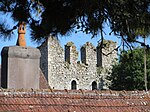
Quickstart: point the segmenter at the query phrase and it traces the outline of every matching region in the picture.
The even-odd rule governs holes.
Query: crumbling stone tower
[[[81,51],[81,61],[77,61],[78,57],[78,53],[75,46],[73,42],[69,42],[65,45],[65,49],[62,48],[59,43],[54,37],[50,37],[47,41],[42,44],[39,48],[41,52],[41,62],[40,66],[47,79],[49,84],[51,88],[58,89],[85,89],[89,90],[96,89],[108,89],[108,85],[109,83],[106,79],[106,78],[111,72],[111,66],[115,61],[117,57],[117,52],[113,49],[115,49],[117,43],[112,41],[106,40],[103,41],[103,45],[97,44],[99,45],[95,48],[92,44],[88,42],[84,44],[81,48],[80,53]]]

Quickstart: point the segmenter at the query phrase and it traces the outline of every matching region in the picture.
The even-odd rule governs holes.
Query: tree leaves
[[[77,27],[77,31],[75,32],[81,31],[86,33],[87,34],[91,33],[94,37],[95,36],[100,33],[103,39],[103,33],[104,23],[107,22],[109,23],[109,26],[115,35],[123,37],[125,41],[134,42],[130,40],[133,40],[137,38],[135,37],[142,36],[148,36],[150,32],[150,22],[149,24],[150,17],[150,13],[149,9],[150,5],[150,1],[148,0],[73,0],[46,0],[48,1],[42,0],[7,0],[3,0],[0,4],[0,11],[6,13],[10,12],[12,13],[12,17],[16,22],[20,21],[24,21],[32,27],[30,27],[32,32],[30,33],[34,36],[39,36],[37,37],[32,37],[35,41],[43,38],[47,38],[48,34],[54,35],[58,35],[59,34],[64,35],[73,31],[73,29]],[[37,30],[37,29],[41,29],[43,33],[44,34],[39,34],[42,33]],[[33,26],[34,24],[38,28],[34,28]],[[38,21],[38,25],[34,23]],[[126,38],[128,37],[129,39]]]
[[[144,90],[144,63],[143,52],[144,52],[142,48],[137,48],[132,51],[133,56],[132,57],[130,56],[131,52],[130,50],[125,53],[121,54],[120,57],[119,63],[113,66],[112,74],[109,78],[112,82],[111,86],[110,87],[111,89],[120,90],[136,90],[136,89],[140,90]],[[150,84],[150,53],[148,50],[147,53],[147,67],[148,83],[149,88],[150,88],[149,84]]]

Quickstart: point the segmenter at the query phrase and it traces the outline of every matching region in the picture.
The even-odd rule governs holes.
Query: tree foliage
[[[141,48],[137,48],[132,51],[130,51],[130,50],[125,53],[125,52],[120,55],[120,59],[118,64],[114,65],[113,68],[111,76],[109,78],[112,82],[110,88],[116,90],[136,90],[136,89],[140,90],[144,90],[144,58],[144,50]],[[150,51],[147,51],[147,67],[148,85],[149,90],[150,88]]]
[[[0,26],[0,33],[4,34],[8,34],[14,30],[12,29],[16,29],[16,24],[20,21],[24,21],[30,26],[32,33],[33,40],[38,41],[42,39],[47,37],[49,34],[54,35],[60,34],[63,35],[73,31],[75,27],[77,30],[76,32],[80,31],[84,32],[88,34],[90,33],[94,36],[100,33],[103,39],[103,33],[104,23],[107,22],[112,31],[108,33],[114,33],[114,34],[122,37],[126,41],[132,42],[135,41],[136,37],[140,35],[144,36],[149,35],[150,31],[150,0],[4,0],[0,2],[0,11],[4,13],[9,13],[13,19],[16,23],[11,29],[5,28],[2,20]]]

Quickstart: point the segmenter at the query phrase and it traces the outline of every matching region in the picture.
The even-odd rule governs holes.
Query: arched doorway
[[[76,90],[77,88],[77,84],[75,80],[74,79],[71,83],[71,88],[72,90]]]
[[[92,84],[92,90],[97,90],[97,85],[96,81],[93,81]]]

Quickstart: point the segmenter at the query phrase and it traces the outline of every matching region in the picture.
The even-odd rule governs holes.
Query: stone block
[[[1,87],[4,88],[10,88],[19,89],[23,88],[28,89],[32,88],[35,89],[39,89],[39,79],[40,73],[39,71],[40,55],[41,57],[40,52],[38,49],[30,47],[12,46],[8,46],[10,47],[4,47],[2,50],[2,54],[1,52],[2,57],[1,74]]]

